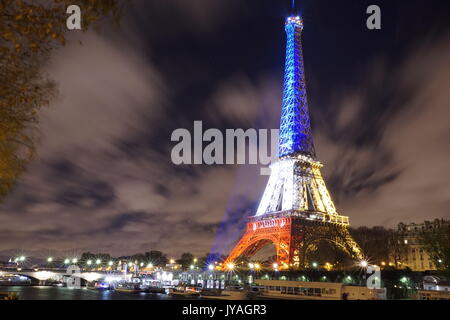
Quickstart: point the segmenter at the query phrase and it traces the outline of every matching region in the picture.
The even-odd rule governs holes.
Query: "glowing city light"
[[[96,262],[97,265],[101,264],[101,260],[99,259],[97,259]]]
[[[235,266],[234,263],[228,263],[227,266],[228,271],[229,270],[233,270]]]
[[[254,264],[255,270],[259,270],[261,266],[259,264],[255,264],[255,266]]]
[[[194,258],[193,261],[195,263],[197,263],[198,259],[196,258]]]
[[[278,269],[279,266],[278,263],[273,263],[273,267],[274,269]]]
[[[368,266],[368,262],[366,260],[362,260],[361,262],[360,260],[360,265],[361,267],[366,268]]]
[[[175,262],[175,260],[174,259],[170,259],[169,263],[172,264],[176,263]]]
[[[190,269],[192,270],[196,267],[194,265],[190,265]]]
[[[147,266],[148,268],[152,268],[153,266],[152,262],[151,264],[150,262]]]
[[[23,256],[22,256],[18,259],[21,261],[25,261],[26,258]]]
[[[77,263],[78,261],[78,259],[77,258],[73,258],[72,261],[72,263]]]
[[[47,260],[47,262],[52,262],[53,260],[52,256],[51,258],[50,256]]]
[[[114,265],[113,264],[113,261],[109,261],[108,264],[110,266]]]
[[[254,264],[253,263],[249,263],[248,265],[250,269],[254,269]]]
[[[91,265],[92,264],[92,260],[88,260],[87,263],[87,265]]]
[[[65,259],[64,262],[64,264],[69,264],[70,262],[70,260],[69,259]]]
[[[208,268],[210,271],[214,270],[214,265],[210,264],[208,267]]]
[[[317,268],[318,267],[318,263],[317,262],[313,262],[312,265],[313,268]]]

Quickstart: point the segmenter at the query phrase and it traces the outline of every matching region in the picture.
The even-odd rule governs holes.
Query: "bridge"
[[[95,281],[100,279],[104,279],[109,282],[125,280],[129,280],[132,276],[132,273],[115,272],[107,271],[109,272],[99,271],[94,272],[86,271],[82,271],[79,269],[70,267],[67,269],[32,269],[10,268],[0,268],[0,276],[11,275],[21,276],[29,278],[33,282],[41,284],[47,281],[66,281],[70,277],[77,277],[85,281],[90,282]]]

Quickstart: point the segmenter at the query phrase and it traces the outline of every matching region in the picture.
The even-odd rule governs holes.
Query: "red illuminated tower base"
[[[319,242],[324,241],[339,247],[350,256],[356,259],[362,259],[361,251],[348,232],[346,225],[337,222],[310,220],[285,213],[285,217],[279,217],[258,219],[257,217],[251,217],[247,224],[247,228],[245,233],[230,254],[224,264],[225,269],[228,263],[236,261],[243,258],[248,259],[265,246],[271,243],[275,246],[278,264],[280,269],[286,269],[290,267],[303,267],[307,263],[306,257],[309,252],[315,251]]]

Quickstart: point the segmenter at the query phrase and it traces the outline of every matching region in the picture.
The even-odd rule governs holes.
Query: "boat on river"
[[[143,291],[138,283],[119,283],[115,289],[115,291],[119,292],[134,293],[142,292]]]
[[[189,297],[193,297],[200,296],[200,291],[195,287],[183,286],[179,286],[174,288],[170,288],[165,292],[168,292],[168,295],[172,296]]]

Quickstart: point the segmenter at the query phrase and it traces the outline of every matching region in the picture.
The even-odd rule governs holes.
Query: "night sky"
[[[280,114],[285,44],[284,21],[290,10],[290,0],[273,0],[134,0],[134,7],[128,7],[120,30],[105,25],[100,33],[70,34],[71,43],[52,57],[47,71],[58,84],[60,95],[42,114],[41,134],[36,157],[0,209],[0,257],[19,253],[38,256],[57,255],[87,251],[111,253],[116,256],[160,249],[172,257],[188,251],[200,256],[212,250],[226,251],[240,236],[247,216],[254,214],[268,178],[259,174],[259,166],[195,165],[174,166],[171,161],[171,132],[177,128],[193,129],[193,120],[202,120],[204,128],[278,128]],[[304,20],[303,45],[308,96],[317,157],[324,165],[323,174],[340,214],[349,216],[351,225],[396,227],[399,222],[412,222],[449,217],[450,193],[450,18],[450,1],[340,1],[308,0],[297,3]],[[377,3],[382,9],[382,29],[373,31],[366,29],[366,7]]]

